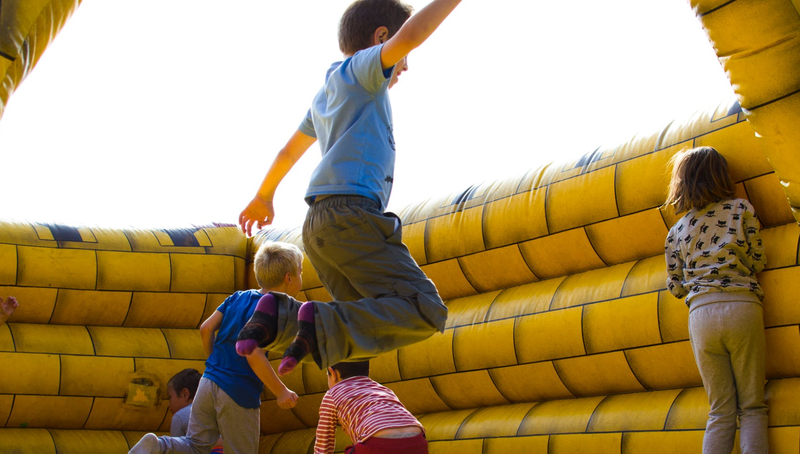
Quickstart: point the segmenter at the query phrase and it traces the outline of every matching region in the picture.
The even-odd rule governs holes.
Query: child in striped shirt
[[[345,454],[427,454],[428,450],[423,426],[403,405],[392,391],[369,378],[369,361],[339,363],[327,368],[329,391],[324,395],[320,408],[320,416],[315,439],[314,454],[333,454],[335,447],[335,430],[338,422],[355,444],[345,448]]]

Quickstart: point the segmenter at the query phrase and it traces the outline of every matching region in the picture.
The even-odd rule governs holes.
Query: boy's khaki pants
[[[447,316],[447,310],[434,285],[420,269],[402,242],[401,223],[395,214],[380,212],[378,204],[367,198],[356,196],[330,196],[314,203],[310,208],[303,229],[303,240],[305,251],[324,286],[334,298],[333,302],[316,304],[315,324],[319,351],[318,357],[314,358],[321,369],[345,360],[364,360],[424,340],[437,331],[443,332]],[[278,337],[269,350],[283,351],[290,343],[297,331],[297,313],[300,303],[290,298],[279,297]]]
[[[189,424],[186,437],[160,437],[159,442],[162,453],[167,454],[177,453],[198,454],[205,454],[210,453],[219,439],[221,434],[224,438],[224,452],[235,454],[250,454],[258,451],[260,435],[260,409],[244,408],[240,406],[212,381],[204,377],[200,381],[193,403]]]

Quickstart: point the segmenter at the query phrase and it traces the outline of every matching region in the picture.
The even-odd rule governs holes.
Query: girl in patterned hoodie
[[[703,442],[703,453],[719,453],[730,454],[734,446],[738,414],[740,426],[740,447],[742,453],[767,453],[767,407],[764,400],[764,379],[765,339],[762,308],[763,292],[755,275],[764,268],[766,261],[759,229],[759,221],[752,206],[747,200],[735,198],[726,160],[713,147],[700,147],[678,153],[672,160],[673,170],[666,205],[672,205],[677,213],[689,210],[670,230],[665,245],[669,291],[678,298],[684,298],[689,310],[689,334],[695,358],[709,400],[710,410]]]

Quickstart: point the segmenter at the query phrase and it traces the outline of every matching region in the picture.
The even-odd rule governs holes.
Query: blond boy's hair
[[[256,279],[259,285],[264,289],[269,289],[274,288],[283,283],[286,273],[296,274],[302,264],[303,254],[299,248],[293,244],[282,242],[266,242],[259,247],[255,256],[254,265]]]

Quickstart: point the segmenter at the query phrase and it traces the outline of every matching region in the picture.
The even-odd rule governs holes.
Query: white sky
[[[299,125],[331,62],[341,59],[336,38],[337,21],[350,0],[236,1],[185,0],[85,0],[11,99],[0,123],[1,218],[111,227],[182,227],[213,222],[234,223],[255,192],[275,154]],[[603,145],[621,144],[640,132],[648,133],[729,99],[734,95],[700,25],[685,0],[576,0],[568,2],[520,0],[464,1],[432,37],[409,56],[409,70],[391,91],[398,156],[390,210],[462,190],[473,184],[508,177],[551,162],[581,155]],[[315,144],[285,179],[276,196],[276,226],[299,227],[305,214],[304,191],[320,153]],[[428,1],[409,1],[418,11]]]

